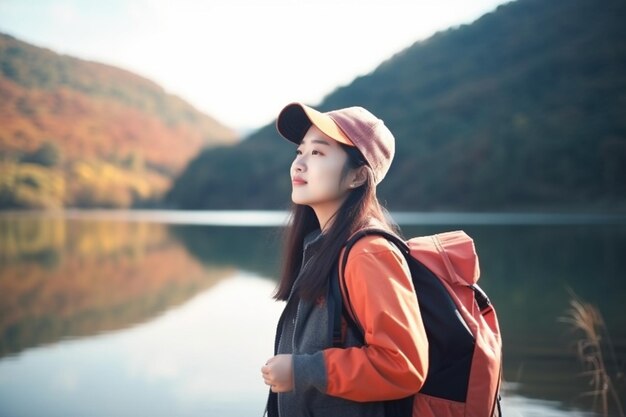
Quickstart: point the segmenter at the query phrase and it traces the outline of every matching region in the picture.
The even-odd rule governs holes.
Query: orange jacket
[[[327,394],[355,401],[377,401],[403,398],[416,393],[422,386],[427,374],[428,360],[428,342],[407,264],[403,256],[395,246],[384,238],[376,236],[367,236],[358,241],[349,254],[344,277],[354,317],[364,331],[366,345],[359,347],[343,348],[330,348],[323,351],[327,374]]]

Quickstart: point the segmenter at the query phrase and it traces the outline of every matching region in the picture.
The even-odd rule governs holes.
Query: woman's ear
[[[351,175],[352,176],[352,180],[350,184],[350,188],[357,188],[363,185],[367,180],[367,170],[368,168],[364,165],[363,165],[353,171]]]

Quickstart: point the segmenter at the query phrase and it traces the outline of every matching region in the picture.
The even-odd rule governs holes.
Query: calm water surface
[[[280,226],[285,223],[283,213],[188,212],[70,212],[62,214],[0,215],[0,416],[261,416],[267,392],[258,369],[272,353],[275,324],[283,306],[271,300],[277,270]],[[623,372],[626,355],[626,281],[626,221],[620,217],[590,216],[512,216],[397,213],[406,236],[428,234],[461,228],[474,237],[481,260],[482,283],[497,308],[505,344],[505,405],[508,416],[600,416],[593,409],[588,380],[573,350],[579,336],[559,320],[567,311],[570,290],[597,306],[604,318],[616,354],[607,358],[611,376]],[[615,380],[622,404],[626,396],[624,378]]]

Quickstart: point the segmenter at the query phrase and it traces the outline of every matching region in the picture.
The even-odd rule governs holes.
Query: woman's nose
[[[293,170],[296,172],[303,172],[305,169],[305,164],[301,157],[299,157],[295,159],[293,163]]]

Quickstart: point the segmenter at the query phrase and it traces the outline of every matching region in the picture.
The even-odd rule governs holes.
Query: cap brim
[[[299,145],[309,128],[314,125],[323,133],[336,141],[349,146],[355,146],[353,143],[329,116],[301,103],[291,103],[283,108],[278,117],[276,123],[277,131],[285,138],[294,143]]]

